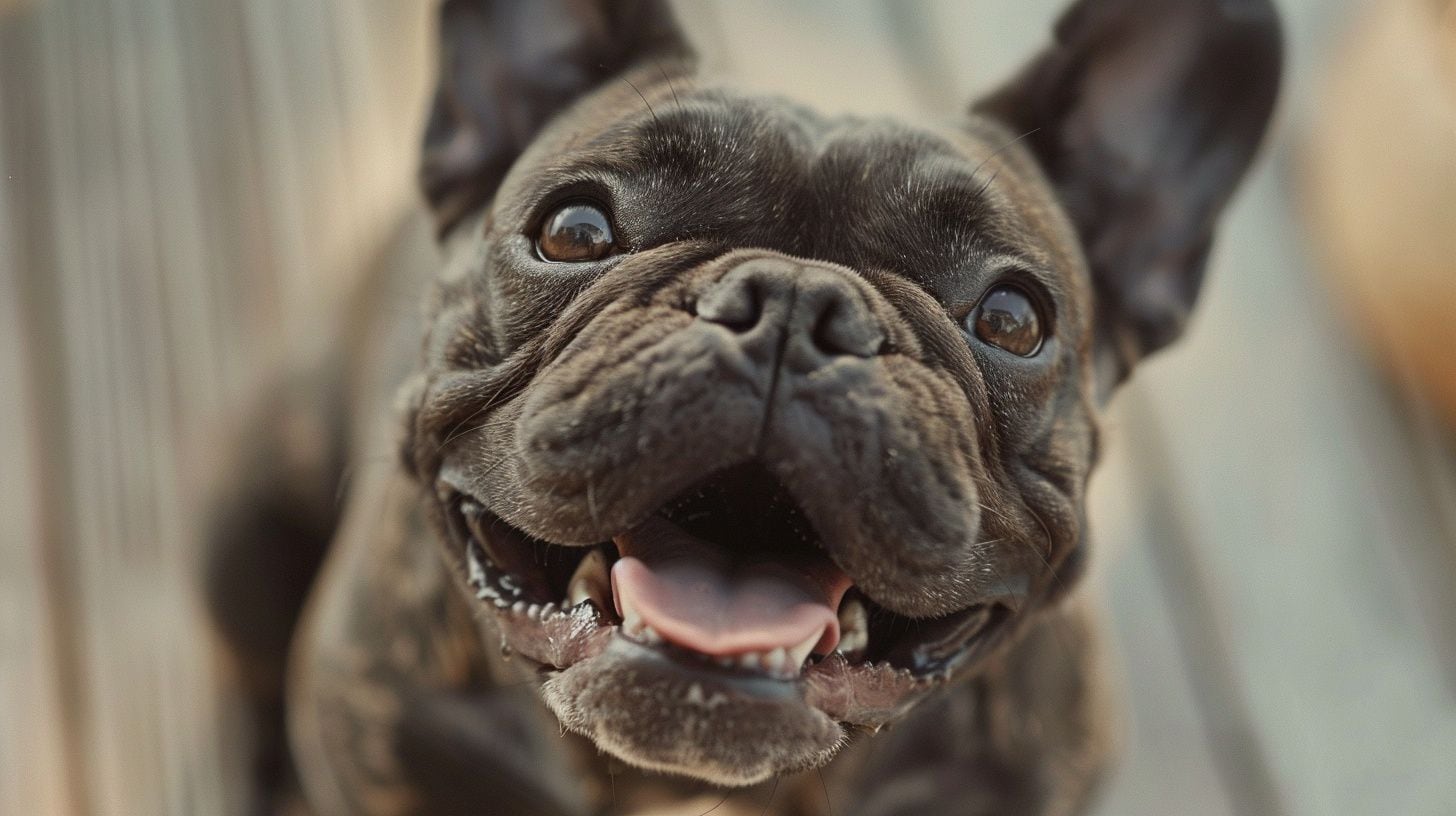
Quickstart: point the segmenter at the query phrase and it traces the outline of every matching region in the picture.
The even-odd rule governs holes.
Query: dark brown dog
[[[295,647],[288,704],[294,759],[310,802],[321,813],[609,813],[702,790],[686,778],[737,787],[823,765],[837,814],[1042,814],[1078,811],[1107,753],[1089,625],[1066,594],[1087,556],[1083,487],[1097,456],[1096,408],[1136,362],[1180,333],[1198,288],[1216,219],[1255,151],[1275,97],[1281,52],[1275,15],[1258,0],[1081,1],[1058,24],[1055,43],[1010,84],[938,130],[819,114],[782,100],[745,97],[701,77],[661,2],[449,2],[444,5],[442,77],[425,144],[423,179],[447,257],[430,295],[424,351],[403,393],[404,475],[358,481]],[[330,517],[291,532],[231,514],[213,579],[224,622],[262,666],[260,688],[281,676],[264,654],[287,633],[284,613],[263,638],[244,621],[253,591],[235,587],[241,569],[273,575],[266,551],[290,540],[303,576]],[[533,675],[561,727],[590,739],[560,739],[517,677]],[[779,800],[796,813],[825,809],[824,800],[786,791]],[[631,775],[612,793],[614,759],[664,776]]]

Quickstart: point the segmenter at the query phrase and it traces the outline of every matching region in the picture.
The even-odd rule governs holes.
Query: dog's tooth
[[[533,603],[527,607],[527,615],[532,618],[539,619],[541,611],[541,605]]]
[[[737,658],[731,655],[722,655],[713,658],[713,662],[724,668],[733,668],[738,665]]]
[[[787,663],[789,668],[796,672],[801,670],[813,649],[818,643],[822,637],[822,631],[806,639],[788,651]]]
[[[611,609],[610,599],[611,593],[605,557],[601,550],[593,548],[582,560],[574,572],[568,584],[566,603],[568,607],[577,605],[587,600],[593,600],[601,610]]]
[[[511,611],[515,614],[524,614],[527,609],[527,604],[523,601],[517,601],[511,606]]]
[[[469,584],[477,589],[478,594],[485,592],[486,578],[483,566],[472,543],[466,550],[466,559]]]
[[[652,627],[644,625],[641,631],[641,637],[646,643],[653,644],[661,643],[663,639]]]
[[[839,611],[840,633],[838,651],[847,656],[862,652],[868,644],[868,626],[867,615],[863,605],[858,599],[852,598],[842,604]]]
[[[623,615],[622,630],[625,634],[637,636],[644,625],[636,610],[629,606],[624,606],[622,611]]]
[[[569,587],[565,601],[565,605],[569,608],[577,606],[591,598],[590,592],[583,582],[579,582],[574,578]]]
[[[558,611],[558,605],[554,603],[547,603],[540,608],[540,617],[543,619],[556,615]]]
[[[756,652],[746,652],[739,655],[738,659],[740,668],[755,671],[760,670],[763,666],[763,654]]]
[[[777,676],[785,675],[788,671],[788,656],[786,650],[782,647],[777,647],[766,654],[763,659],[763,667],[771,674]],[[797,665],[795,669],[797,672]]]

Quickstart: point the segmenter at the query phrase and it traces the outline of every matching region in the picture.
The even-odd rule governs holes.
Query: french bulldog
[[[1140,360],[1176,339],[1191,314],[1220,214],[1255,155],[1276,97],[1282,56],[1278,17],[1263,0],[1080,0],[1057,23],[1052,43],[1007,84],[937,126],[822,114],[795,102],[743,94],[697,70],[692,49],[661,0],[446,0],[441,9],[439,83],[424,138],[421,178],[444,258],[427,291],[424,336],[397,399],[398,466],[351,482],[341,518],[328,509],[351,435],[334,431],[363,410],[346,383],[387,331],[356,330],[294,394],[304,420],[281,422],[318,449],[287,478],[256,476],[218,529],[211,583],[219,621],[252,671],[262,709],[287,718],[288,752],[272,756],[270,780],[296,779],[311,811],[326,814],[608,814],[684,805],[840,815],[1081,813],[1111,752],[1093,619],[1072,591],[1089,555],[1084,488],[1098,456],[1098,410]],[[289,458],[278,441],[251,444],[261,473]]]

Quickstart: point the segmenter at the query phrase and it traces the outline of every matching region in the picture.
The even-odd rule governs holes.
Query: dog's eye
[[[1032,356],[1040,349],[1043,338],[1042,320],[1036,304],[1026,292],[1016,286],[1001,285],[988,292],[970,316],[973,323],[970,327],[976,336],[983,341],[1025,358]]]
[[[543,260],[554,262],[582,262],[596,260],[608,255],[614,245],[614,237],[609,218],[604,210],[591,202],[575,201],[559,206],[544,221],[537,239],[537,251]]]

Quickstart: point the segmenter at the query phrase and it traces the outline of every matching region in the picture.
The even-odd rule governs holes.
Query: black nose
[[[865,297],[848,273],[831,268],[776,258],[754,258],[733,268],[698,300],[697,312],[700,318],[726,327],[740,334],[745,346],[781,345],[783,363],[794,370],[811,371],[842,355],[869,359],[880,351],[884,337]]]

